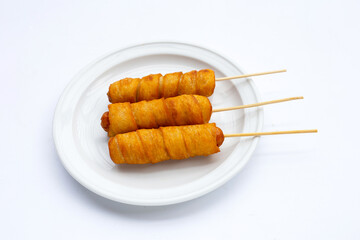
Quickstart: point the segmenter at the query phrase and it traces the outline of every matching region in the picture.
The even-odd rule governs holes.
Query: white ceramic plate
[[[225,139],[224,143],[220,148],[222,152],[206,157],[197,157],[185,160],[171,160],[156,164],[136,165],[121,165],[117,166],[110,160],[107,144],[108,139],[100,124],[100,118],[107,109],[108,102],[107,95],[109,84],[125,77],[140,77],[152,73],[164,73],[209,68],[214,70],[217,77],[237,75],[244,73],[230,61],[215,52],[193,45],[178,43],[161,42],[138,45],[117,51],[103,57],[89,65],[76,76],[65,89],[58,103],[53,124],[53,136],[58,153],[65,168],[77,181],[90,190],[100,195],[118,202],[136,205],[164,205],[182,202],[201,196],[222,185],[242,169],[254,151],[258,138],[233,138]],[[214,108],[231,106],[260,102],[259,96],[252,81],[248,78],[228,81],[217,82],[215,91],[210,99]],[[226,133],[252,132],[261,131],[263,120],[263,113],[261,108],[214,113],[210,122],[215,122]]]

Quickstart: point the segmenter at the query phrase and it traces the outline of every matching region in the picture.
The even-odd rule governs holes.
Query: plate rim
[[[68,166],[61,151],[57,136],[56,126],[59,124],[59,114],[61,105],[63,102],[67,92],[68,92],[75,81],[84,73],[97,63],[113,54],[131,49],[148,45],[163,44],[185,45],[191,47],[199,48],[206,51],[211,52],[221,57],[229,62],[237,69],[245,74],[247,73],[231,58],[222,53],[215,51],[211,48],[187,42],[169,41],[153,41],[149,42],[145,42],[117,49],[106,53],[85,65],[81,70],[76,73],[68,83],[62,92],[56,105],[53,120],[52,132],[55,148],[62,164],[66,170],[76,181],[89,190],[101,196],[114,201],[127,204],[142,206],[161,206],[175,204],[188,201],[204,195],[220,187],[231,179],[244,168],[244,167],[249,161],[258,143],[259,138],[255,136],[247,152],[242,159],[243,160],[242,164],[235,168],[224,177],[213,182],[215,182],[212,186],[202,190],[195,191],[191,194],[185,195],[176,199],[168,199],[168,201],[159,201],[155,203],[136,201],[128,201],[123,199],[119,199],[103,191],[101,191],[96,187],[88,183],[78,176]],[[264,112],[262,107],[258,107],[258,124],[256,127],[257,131],[261,131],[263,127],[264,117]],[[257,102],[261,101],[259,92],[254,82],[251,78],[246,78],[254,92],[254,96]]]

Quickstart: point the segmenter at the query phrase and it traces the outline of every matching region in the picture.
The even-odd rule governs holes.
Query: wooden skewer
[[[313,129],[309,130],[296,130],[284,131],[266,132],[245,133],[228,134],[224,134],[224,137],[240,137],[255,136],[270,135],[287,134],[305,133],[316,133],[319,131],[316,129]]]
[[[270,74],[286,72],[288,70],[285,69],[281,70],[272,71],[257,73],[249,74],[234,76],[220,78],[216,78],[215,81],[221,81],[234,79],[250,77],[255,76],[266,75]]]
[[[293,97],[281,99],[268,101],[257,103],[244,105],[231,107],[215,109],[211,112],[217,112],[233,110],[237,109],[241,109],[254,107],[266,105],[270,104],[283,102],[300,99],[303,99],[303,96],[298,96],[300,97]]]

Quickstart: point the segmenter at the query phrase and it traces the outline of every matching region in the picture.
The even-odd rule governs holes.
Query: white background
[[[0,239],[201,239],[349,239],[360,239],[360,200],[359,107],[358,95],[359,84],[360,1],[127,1],[1,1],[0,3],[0,102],[1,106],[0,229]],[[52,123],[55,106],[62,91],[74,75],[84,66],[105,53],[139,43],[160,40],[168,40],[193,43],[213,49],[231,58],[248,73],[286,68],[288,73],[254,78],[263,100],[302,95],[304,100],[265,107],[264,131],[295,129],[318,128],[319,134],[276,136],[262,137],[248,165],[234,178],[218,190],[190,202],[164,207],[138,207],[113,202],[88,191],[73,179],[61,165],[52,140]]]

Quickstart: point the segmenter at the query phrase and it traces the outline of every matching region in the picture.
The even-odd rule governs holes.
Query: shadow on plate
[[[229,184],[229,182],[222,187],[210,193],[196,199],[181,203],[163,206],[139,206],[124,204],[107,199],[92,192],[84,187],[69,175],[62,165],[60,160],[55,150],[54,151],[54,157],[56,165],[55,170],[59,171],[57,175],[61,177],[63,182],[68,186],[69,192],[73,197],[80,198],[84,203],[89,205],[89,208],[98,208],[99,210],[111,215],[116,215],[123,218],[135,219],[141,221],[164,220],[169,219],[186,217],[190,215],[205,211],[216,204],[222,204],[221,202],[231,196],[231,189],[225,186]],[[126,167],[127,171],[135,171],[135,168],[130,166]],[[171,164],[177,164],[177,160],[173,160],[168,162]]]

